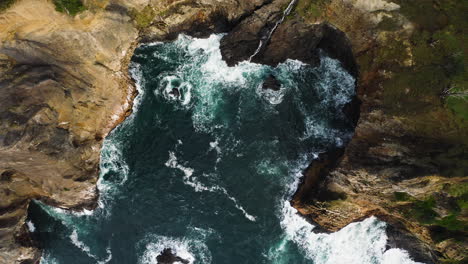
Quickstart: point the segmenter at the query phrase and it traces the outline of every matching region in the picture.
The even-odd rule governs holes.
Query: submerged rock
[[[158,264],[169,264],[178,263],[187,264],[190,262],[187,260],[183,259],[180,257],[174,254],[170,248],[167,248],[163,250],[156,258]]]
[[[281,87],[281,83],[276,79],[274,75],[270,74],[265,80],[262,85],[262,89],[269,89],[275,91],[279,91]]]

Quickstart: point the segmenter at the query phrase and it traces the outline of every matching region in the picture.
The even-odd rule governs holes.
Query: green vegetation
[[[81,0],[53,0],[54,3],[57,11],[69,14],[69,15],[74,16],[78,13],[83,11],[87,9],[86,8],[83,4]]]
[[[324,12],[325,8],[331,1],[332,0],[316,0],[312,1],[306,0],[299,0],[296,6],[289,16],[287,17],[291,17],[297,14],[298,14],[306,20],[308,21],[312,21],[320,17],[321,17]]]
[[[441,100],[445,104],[445,108],[457,116],[451,116],[447,113],[444,118],[455,121],[465,129],[468,128],[465,121],[456,120],[457,118],[468,120],[468,73],[466,67],[468,58],[466,54],[468,20],[465,18],[468,11],[468,5],[467,1],[447,0],[407,1],[400,0],[395,2],[401,5],[401,12],[415,24],[416,28],[408,43],[396,40],[397,43],[390,43],[389,51],[376,55],[382,61],[392,68],[397,73],[388,84],[388,89],[385,89],[385,101],[387,108],[397,114],[405,113],[418,114],[417,112],[427,112],[428,108],[436,108]],[[400,65],[389,65],[389,57],[401,62],[401,56],[407,56],[407,59],[412,60],[412,65],[408,66]],[[381,23],[383,27],[393,31],[395,25],[392,21],[384,19]],[[411,54],[401,49],[411,48]]]
[[[465,214],[468,207],[468,182],[452,185],[447,184],[440,190],[448,195],[448,197],[439,193],[435,193],[423,200],[419,200],[404,192],[395,192],[394,195],[396,201],[403,201],[410,202],[410,205],[405,205],[401,207],[404,215],[410,219],[413,219],[424,225],[430,225],[439,226],[451,231],[463,231],[467,229],[468,225],[462,216]],[[442,200],[440,202],[452,204],[451,208],[448,208],[448,215],[441,217],[435,210],[438,200],[440,196]]]
[[[16,1],[14,0],[0,0],[0,11],[6,10],[8,8]]]
[[[380,48],[362,55],[358,59],[362,72],[371,72],[373,68],[385,69],[389,76],[383,83],[383,93],[382,97],[385,114],[396,116],[409,129],[415,137],[432,142],[436,142],[447,147],[439,149],[434,144],[434,150],[421,149],[421,151],[435,151],[431,161],[440,169],[443,176],[452,177],[468,175],[468,119],[468,52],[468,21],[466,17],[468,10],[468,2],[453,0],[427,0],[411,1],[395,0],[402,7],[399,11],[413,23],[415,27],[411,35],[395,29],[397,25],[397,20],[393,18],[383,19],[378,28],[383,31],[381,35],[384,40],[385,48]]]
[[[449,108],[463,118],[463,119],[468,120],[468,96],[458,97],[454,97],[451,96],[447,97],[445,102]]]
[[[457,184],[450,187],[448,191],[449,194],[454,197],[463,197],[468,195],[468,182],[464,182],[466,183]]]
[[[137,9],[133,9],[130,11],[130,15],[135,22],[138,28],[142,29],[149,26],[152,22],[155,16],[155,13],[153,9],[150,5],[148,5],[140,11],[135,10]]]
[[[409,201],[411,198],[411,196],[405,192],[394,192],[395,200],[398,201]]]
[[[394,31],[400,29],[400,27],[401,25],[397,22],[395,18],[384,16],[378,26],[378,29],[386,31]]]
[[[445,228],[452,231],[456,231],[461,230],[459,231],[465,230],[466,225],[467,224],[457,219],[457,215],[453,214],[451,214],[439,220],[436,220],[435,223],[436,224]]]

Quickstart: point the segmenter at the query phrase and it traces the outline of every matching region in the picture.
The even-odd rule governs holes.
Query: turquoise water
[[[245,62],[230,68],[222,61],[219,49],[220,35],[213,35],[207,39],[198,39],[182,36],[172,43],[155,43],[141,46],[136,50],[131,67],[131,73],[136,80],[140,93],[136,99],[133,114],[106,138],[102,153],[99,206],[95,211],[72,214],[37,203],[31,207],[29,225],[44,246],[43,263],[156,263],[156,258],[163,249],[168,248],[191,263],[413,263],[404,251],[397,249],[386,250],[385,223],[372,218],[351,225],[334,234],[316,234],[312,232],[314,227],[298,215],[287,201],[295,190],[302,171],[318,153],[346,143],[352,135],[352,128],[340,110],[354,95],[354,79],[342,69],[339,62],[323,55],[320,66],[312,67],[297,61],[288,61],[274,68],[267,66]],[[282,85],[279,91],[261,89],[262,81],[272,73]]]

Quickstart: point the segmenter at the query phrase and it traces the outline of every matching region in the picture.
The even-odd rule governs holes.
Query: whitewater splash
[[[314,233],[314,226],[308,222],[292,207],[288,201],[284,201],[281,223],[286,235],[285,239],[293,241],[300,247],[306,256],[316,264],[390,264],[423,264],[421,263],[412,261],[406,251],[399,249],[386,249],[387,241],[388,238],[385,231],[386,223],[379,221],[376,217],[371,217],[361,222],[357,222],[350,224],[339,231],[332,234]],[[273,260],[281,256],[281,252],[284,248],[282,242],[279,247],[275,248],[271,251],[271,256]]]
[[[199,263],[211,263],[212,258],[209,250],[203,240],[207,238],[202,235],[201,238],[199,234],[192,239],[168,237],[167,236],[149,235],[139,242],[139,247],[144,249],[143,253],[139,260],[139,264],[151,264],[158,263],[157,258],[165,249],[170,249],[173,254],[185,260],[190,264]]]

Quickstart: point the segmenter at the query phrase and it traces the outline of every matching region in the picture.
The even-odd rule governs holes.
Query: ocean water
[[[372,217],[360,222],[351,224],[338,232],[330,234],[315,234],[313,226],[300,216],[288,201],[296,189],[302,172],[318,153],[346,143],[352,135],[352,128],[340,110],[354,95],[354,79],[341,67],[339,62],[322,54],[321,63],[317,68],[291,59],[274,68],[244,61],[234,67],[228,67],[221,57],[218,43],[223,35],[213,35],[206,39],[197,39],[182,35],[172,43],[153,43],[140,46],[132,59],[131,74],[137,82],[139,93],[135,101],[133,114],[106,138],[102,152],[101,175],[98,186],[101,196],[97,210],[71,213],[38,203],[31,205],[28,226],[44,247],[43,264],[120,263],[157,263],[156,258],[162,250],[169,248],[180,257],[192,263],[236,263],[397,264],[415,264],[404,250],[386,248],[385,224]],[[272,73],[281,83],[280,91],[262,90],[262,83]]]

